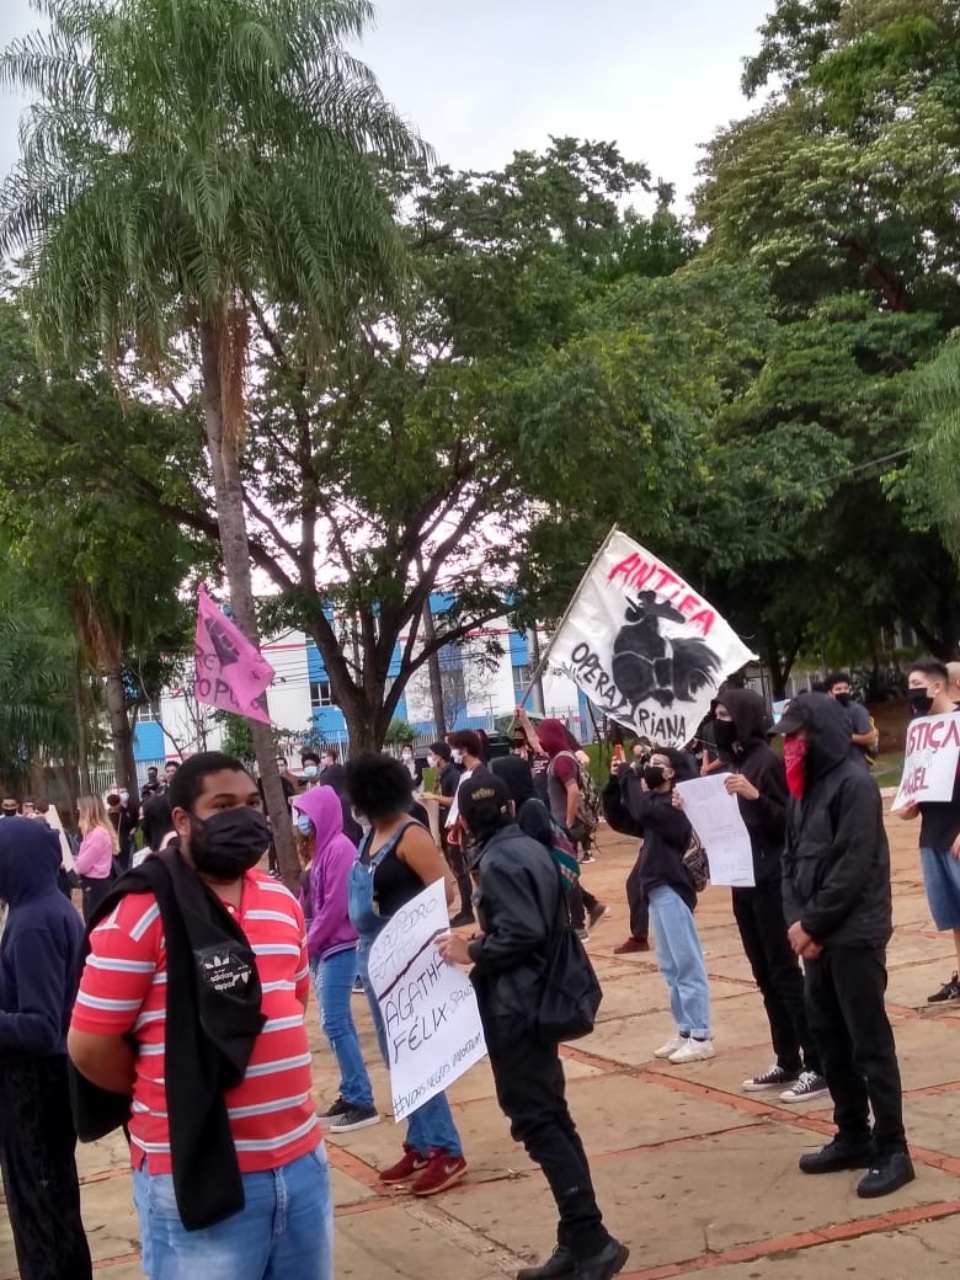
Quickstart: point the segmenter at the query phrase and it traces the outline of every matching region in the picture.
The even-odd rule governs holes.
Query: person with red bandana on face
[[[808,1019],[834,1105],[835,1137],[820,1150],[800,1157],[799,1168],[808,1175],[866,1168],[856,1190],[862,1199],[892,1194],[915,1178],[903,1125],[902,1088],[895,1043],[884,1001],[887,979],[885,952],[892,930],[890,858],[878,788],[874,780],[850,754],[849,725],[842,707],[828,695],[812,693],[796,698],[775,728],[783,737],[787,784],[790,792],[784,860],[783,901],[791,946],[805,962],[805,995]]]
[[[763,999],[776,1059],[772,1066],[742,1082],[745,1092],[778,1092],[781,1101],[791,1104],[815,1100],[828,1094],[827,1085],[820,1072],[819,1056],[807,1025],[802,970],[790,943],[782,905],[782,855],[789,795],[782,760],[768,745],[766,734],[769,718],[764,700],[752,689],[728,688],[719,695],[714,707],[713,736],[720,760],[730,762],[724,789],[735,797],[750,838],[754,873],[754,886],[732,888],[732,907],[746,956]]]

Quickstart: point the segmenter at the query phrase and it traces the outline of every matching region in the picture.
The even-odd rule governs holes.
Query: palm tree
[[[46,348],[74,355],[96,334],[107,361],[117,367],[132,350],[158,371],[181,352],[183,334],[189,338],[199,367],[206,438],[223,558],[235,618],[250,639],[258,643],[241,470],[245,415],[244,382],[252,324],[276,307],[289,309],[307,346],[319,354],[352,302],[389,287],[403,269],[402,239],[377,180],[377,158],[398,166],[423,157],[425,149],[383,98],[370,72],[345,51],[344,41],[359,37],[373,15],[367,0],[38,0],[50,29],[13,42],[0,57],[0,80],[35,97],[21,127],[21,158],[0,191],[0,251],[25,254],[38,336]],[[268,726],[254,724],[254,742],[285,873],[296,874],[296,861]],[[302,549],[304,576],[314,581],[313,547]]]

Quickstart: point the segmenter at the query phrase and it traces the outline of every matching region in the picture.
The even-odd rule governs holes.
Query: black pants
[[[647,896],[642,886],[640,878],[643,853],[642,848],[636,862],[626,881],[626,890],[630,916],[630,934],[636,941],[647,941],[649,937],[649,905]]]
[[[60,1056],[0,1065],[0,1163],[21,1280],[92,1280],[91,1258],[81,1219],[79,1184],[74,1155],[76,1140],[70,1108],[66,1057]]]
[[[557,1045],[526,1034],[517,1034],[512,1020],[506,1033],[485,1020],[488,1047],[499,1105],[511,1123],[512,1138],[523,1144],[530,1158],[544,1171],[559,1212],[557,1243],[569,1249],[577,1259],[586,1259],[601,1251],[610,1239],[595,1198],[587,1156],[565,1100],[565,1080]]]
[[[781,881],[777,880],[754,887],[732,890],[733,909],[745,952],[763,999],[778,1064],[792,1073],[803,1068],[820,1073],[820,1061],[815,1042],[808,1027],[804,996],[804,981],[800,963],[789,942],[787,926],[783,913]]]
[[[592,911],[598,904],[598,899],[582,886],[579,880],[571,887],[568,897],[568,904],[572,926],[579,930],[588,927],[587,912]]]
[[[82,907],[84,923],[88,924],[98,906],[110,892],[115,882],[115,878],[112,874],[102,878],[97,878],[81,876],[80,881],[82,892]]]
[[[906,1149],[902,1112],[902,1087],[893,1033],[886,1013],[884,998],[887,979],[884,948],[866,946],[827,948],[819,959],[806,962],[805,988],[809,1023],[820,1053],[822,1067],[834,1104],[834,1120],[840,1132],[855,1139],[865,1138],[870,1132],[869,1111],[873,1112],[875,1141],[880,1152]]]

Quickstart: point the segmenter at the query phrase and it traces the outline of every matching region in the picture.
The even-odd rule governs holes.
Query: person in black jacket
[[[715,1057],[710,1020],[709,980],[694,917],[697,895],[682,859],[692,838],[692,829],[679,804],[679,795],[674,792],[674,781],[688,775],[684,753],[658,747],[639,776],[631,770],[625,771],[622,794],[617,777],[610,780],[604,794],[607,819],[614,830],[643,838],[644,845],[637,872],[639,886],[648,901],[654,932],[658,965],[669,990],[671,1009],[677,1027],[674,1036],[654,1052],[656,1057],[681,1065]]]
[[[850,754],[849,726],[841,706],[827,695],[807,694],[793,701],[776,728],[784,737],[786,776],[792,798],[788,811],[783,888],[785,912],[793,951],[804,959],[807,1013],[833,1101],[837,1134],[823,1149],[800,1158],[800,1170],[810,1174],[866,1168],[857,1191],[864,1199],[890,1194],[914,1179],[902,1118],[902,1090],[894,1036],[883,1004],[886,985],[885,949],[892,931],[890,860],[877,784]]]
[[[780,1100],[791,1104],[823,1097],[828,1091],[805,1015],[803,979],[800,963],[789,942],[782,901],[782,852],[785,839],[788,792],[782,759],[770,749],[766,736],[768,717],[763,699],[751,689],[724,690],[715,705],[713,733],[722,758],[732,761],[732,770],[724,781],[728,792],[737,796],[740,812],[750,836],[756,887],[732,889],[733,910],[745,952],[765,1005],[776,1062],[767,1070],[744,1081],[743,1087],[746,1092],[781,1090]]]
[[[608,1280],[622,1270],[630,1251],[611,1237],[602,1222],[583,1145],[566,1104],[564,1075],[557,1042],[542,1038],[536,1026],[552,941],[557,931],[572,928],[559,874],[548,851],[517,826],[505,781],[487,772],[467,781],[459,792],[460,817],[475,841],[476,906],[482,931],[469,941],[453,933],[439,945],[449,963],[470,963],[499,1103],[511,1123],[512,1135],[544,1171],[559,1211],[557,1248],[543,1265],[521,1269],[517,1280]]]
[[[633,746],[631,762],[617,765],[601,797],[607,822],[616,831],[634,834],[635,824],[630,816],[626,793],[631,785],[631,774],[640,777],[650,755],[650,748],[639,743]],[[641,840],[635,863],[627,878],[626,891],[630,921],[630,932],[628,938],[614,949],[614,954],[619,955],[649,952],[649,907],[642,881],[643,844]]]
[[[76,911],[59,890],[56,879],[61,856],[58,836],[42,823],[17,816],[0,824],[0,895],[10,910],[0,951],[0,1160],[19,1273],[23,1280],[91,1280],[92,1264],[81,1216],[80,1188],[75,1159],[76,1133],[71,1115],[65,1037],[75,994],[83,928]]]

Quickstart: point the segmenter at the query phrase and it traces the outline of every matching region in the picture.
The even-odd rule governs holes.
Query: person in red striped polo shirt
[[[144,1270],[149,1280],[266,1280],[289,1276],[302,1280],[332,1280],[332,1206],[329,1171],[312,1092],[311,1061],[304,1016],[310,985],[303,915],[288,889],[254,868],[266,852],[269,834],[257,785],[239,761],[219,753],[204,753],[182,764],[167,793],[178,838],[172,850],[153,857],[179,859],[204,887],[216,915],[225,909],[243,952],[253,955],[260,992],[251,1049],[240,1084],[222,1093],[242,1189],[242,1209],[196,1230],[185,1227],[176,1192],[176,1162],[172,1153],[167,1074],[172,1070],[166,1039],[168,978],[184,971],[171,951],[169,966],[161,898],[150,892],[125,892],[92,929],[68,1043],[71,1059],[82,1076],[104,1090],[131,1096],[129,1129],[136,1206],[142,1233]],[[218,966],[219,993],[232,981],[228,946],[212,958],[195,950],[196,963]]]

